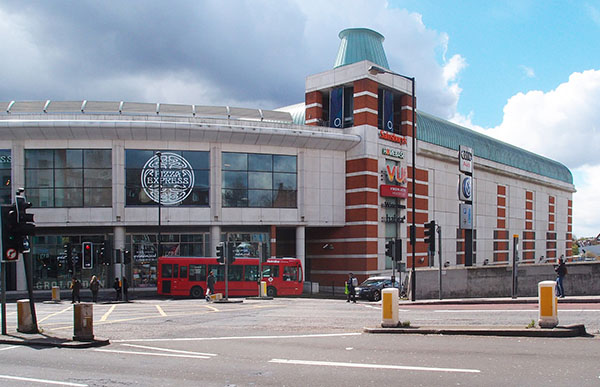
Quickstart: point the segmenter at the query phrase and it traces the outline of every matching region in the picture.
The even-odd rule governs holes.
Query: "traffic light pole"
[[[27,333],[39,333],[38,328],[36,315],[35,306],[33,295],[33,287],[31,257],[29,253],[23,253],[23,258],[25,267],[25,271],[27,284],[29,301],[32,320],[32,331]]]
[[[6,335],[7,333],[6,322],[6,282],[7,278],[6,273],[6,263],[2,261],[1,265],[1,269],[2,281],[1,287],[2,317],[2,335]],[[0,244],[2,243],[0,239]]]

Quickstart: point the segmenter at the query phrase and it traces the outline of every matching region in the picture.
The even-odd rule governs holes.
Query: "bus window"
[[[180,278],[183,278],[181,279],[187,278],[187,266],[182,265],[181,267],[180,265]]]
[[[226,280],[224,274],[225,270],[224,265],[209,265],[208,269],[213,271],[215,278],[217,282]]]
[[[243,267],[245,267],[244,276],[244,281],[254,281],[254,282],[258,280],[258,266],[256,265],[247,265]]]
[[[241,265],[237,265],[233,266],[229,266],[228,271],[228,280],[231,281],[240,281],[242,280],[242,276],[243,266]]]
[[[189,281],[206,281],[206,265],[200,264],[190,264],[189,267]]]
[[[179,274],[179,266],[178,264],[174,264],[173,267],[173,278],[178,278]]]
[[[295,266],[286,266],[284,267],[283,276],[283,280],[286,281],[298,281],[298,268]]]
[[[162,278],[172,278],[172,265],[170,264],[163,264],[162,267]]]
[[[264,265],[263,268],[263,277],[275,277],[275,278],[279,277],[279,266],[275,265]]]

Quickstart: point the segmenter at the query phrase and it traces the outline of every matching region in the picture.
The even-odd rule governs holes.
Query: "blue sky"
[[[66,1],[0,0],[0,34],[3,38],[0,66],[0,101],[23,100],[113,100],[234,106],[270,109],[304,101],[305,76],[332,69],[339,45],[338,33],[345,28],[360,27],[372,28],[385,36],[384,47],[392,70],[416,78],[419,109],[561,162],[572,170],[575,180],[573,229],[577,237],[600,234],[600,151],[600,0],[578,1],[541,0],[537,1],[353,0],[232,0],[228,1],[94,0]]]

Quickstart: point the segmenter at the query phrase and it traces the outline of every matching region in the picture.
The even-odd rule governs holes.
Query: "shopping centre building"
[[[71,276],[66,249],[77,263],[83,242],[92,242],[95,261],[91,269],[76,269],[86,283],[94,273],[107,285],[124,274],[135,287],[155,287],[158,250],[164,255],[215,256],[215,246],[222,241],[234,242],[242,256],[298,257],[303,263],[305,280],[326,287],[341,287],[349,271],[362,278],[392,270],[392,260],[384,254],[387,240],[401,239],[403,265],[421,267],[440,265],[437,256],[431,258],[424,240],[424,225],[433,219],[441,228],[442,242],[438,243],[444,265],[510,264],[514,235],[518,236],[521,262],[571,255],[573,182],[570,171],[559,163],[417,110],[413,79],[390,71],[383,47],[383,36],[368,29],[350,29],[340,32],[341,44],[333,69],[306,77],[305,103],[270,111],[244,108],[117,101],[0,101],[0,202],[12,203],[16,189],[23,186],[38,228],[31,240],[34,288],[46,290],[57,284],[65,289]],[[23,260],[7,265],[9,289],[25,289]],[[416,248],[409,244],[409,225],[416,224]],[[121,251],[130,251],[131,264],[124,264]]]

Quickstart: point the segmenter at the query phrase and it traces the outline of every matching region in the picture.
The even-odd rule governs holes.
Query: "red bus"
[[[157,289],[159,295],[184,296],[189,296],[202,299],[205,295],[207,274],[212,270],[216,278],[215,292],[225,294],[225,266],[218,263],[216,258],[194,257],[174,257],[168,256],[158,258],[158,268]],[[267,296],[288,295],[301,295],[303,290],[303,283],[301,263],[299,259],[293,258],[271,258],[262,264],[263,279],[267,284]],[[236,258],[235,262],[229,265],[228,272],[228,296],[258,296],[258,281],[259,265],[258,258]]]

